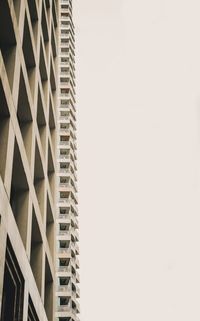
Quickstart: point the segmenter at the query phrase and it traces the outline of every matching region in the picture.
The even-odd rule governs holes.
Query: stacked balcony
[[[60,22],[59,31],[60,41],[59,64],[59,95],[58,118],[58,129],[59,133],[58,140],[58,196],[57,235],[57,304],[56,321],[78,321],[77,315],[80,311],[79,303],[80,291],[78,285],[79,281],[79,275],[77,270],[79,269],[79,263],[78,259],[79,251],[78,243],[79,239],[78,232],[78,211],[77,206],[78,202],[77,195],[77,178],[76,174],[77,168],[76,162],[77,158],[76,153],[76,107],[75,92],[74,41],[74,28],[72,16],[72,0],[60,0]]]

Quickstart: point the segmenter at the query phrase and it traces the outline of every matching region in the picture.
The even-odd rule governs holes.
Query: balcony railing
[[[70,206],[70,200],[67,198],[59,198],[59,202],[62,203],[68,203]]]
[[[59,235],[63,236],[64,235],[70,235],[70,232],[66,230],[67,231],[59,231]]]
[[[64,292],[71,291],[71,285],[59,285],[57,288],[58,291],[60,292]]]
[[[57,311],[60,312],[71,312],[72,308],[70,306],[66,305],[61,305],[57,307]]]
[[[76,294],[79,299],[80,296],[80,290],[78,286],[76,286]]]
[[[74,224],[76,227],[73,228],[77,229],[78,227],[78,221],[77,217],[73,215],[72,218],[72,220]]]
[[[79,260],[76,256],[76,268],[79,268],[80,266]]]
[[[77,243],[75,243],[75,249],[77,253],[78,255],[79,253],[79,245],[78,247]]]
[[[70,219],[70,214],[59,214],[59,219]]]
[[[69,183],[59,183],[59,187],[71,188],[73,186]]]
[[[68,249],[64,251],[63,251],[59,249],[58,254],[61,254],[67,256],[69,259],[71,256],[71,251],[72,250]]]
[[[69,168],[65,169],[67,168],[60,168],[59,172],[62,173],[70,173],[70,169]]]
[[[65,159],[63,160],[67,159],[66,160],[70,159],[70,154],[66,155],[59,155],[60,160],[61,159]]]
[[[63,129],[59,129],[60,133],[68,135],[70,135],[70,129],[68,128],[61,128]]]
[[[60,139],[59,143],[60,145],[64,145],[69,146],[70,145],[70,141],[61,141]]]
[[[80,277],[78,271],[76,271],[76,279],[79,284],[80,281]]]
[[[71,273],[71,266],[59,266],[58,269],[59,272],[66,272]]]
[[[67,120],[65,119],[69,116],[67,115],[63,115],[65,116],[60,116],[59,119],[62,120]]]

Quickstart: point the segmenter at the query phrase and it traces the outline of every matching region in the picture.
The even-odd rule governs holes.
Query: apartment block
[[[0,7],[0,321],[55,321],[55,264],[56,260],[55,245],[56,197],[56,153],[57,103],[57,74],[58,4],[56,0],[0,0]]]
[[[57,208],[58,212],[57,223],[57,265],[56,267],[57,271],[56,275],[57,279],[57,293],[56,291],[57,300],[56,321],[75,321],[79,320],[77,315],[80,311],[78,298],[79,299],[80,293],[78,284],[79,282],[79,262],[78,258],[79,252],[78,241],[79,239],[78,235],[77,182],[77,177],[76,173],[77,169],[76,161],[77,157],[76,152],[76,111],[75,88],[75,47],[72,0],[61,0],[59,7],[59,82],[58,105],[58,204]]]

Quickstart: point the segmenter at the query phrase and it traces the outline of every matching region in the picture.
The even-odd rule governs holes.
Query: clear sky
[[[200,321],[200,111],[200,4],[198,0],[74,0],[76,32],[76,58],[78,126],[78,173],[79,183],[81,290],[81,321]]]

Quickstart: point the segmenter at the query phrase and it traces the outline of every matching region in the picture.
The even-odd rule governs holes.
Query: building
[[[56,294],[57,298],[57,302],[56,321],[78,321],[79,305],[78,299],[80,294],[78,285],[79,281],[79,276],[78,271],[79,265],[78,256],[79,252],[78,243],[78,221],[77,201],[76,150],[76,129],[75,86],[75,72],[74,61],[75,57],[74,48],[74,27],[72,13],[72,0],[61,0],[59,8],[59,75],[59,95],[58,99],[59,103],[58,110],[58,177],[58,200],[57,239],[57,290]]]
[[[57,89],[56,70],[58,9],[56,0],[1,0],[0,5],[0,321],[55,321],[55,235],[56,203],[55,199],[56,173],[56,127]]]

